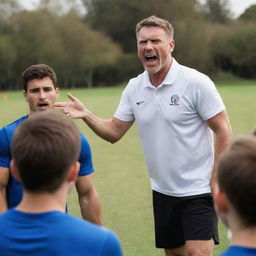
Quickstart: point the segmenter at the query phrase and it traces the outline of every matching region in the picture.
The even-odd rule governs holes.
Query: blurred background
[[[118,104],[124,86],[131,77],[135,76],[143,70],[137,57],[135,31],[136,22],[150,15],[158,15],[169,20],[174,25],[176,46],[174,56],[179,63],[195,68],[209,75],[216,83],[225,103],[235,135],[248,134],[255,128],[256,120],[255,112],[256,106],[255,96],[256,92],[256,0],[95,0],[0,0],[0,128],[27,113],[27,104],[22,96],[21,89],[21,72],[31,64],[44,63],[51,65],[56,71],[62,92],[59,101],[67,100],[66,94],[72,87],[72,93],[97,115],[106,118],[112,116]],[[114,230],[120,238],[126,256],[163,256],[162,250],[155,249],[151,191],[143,153],[135,124],[120,142],[110,146],[96,135],[80,120],[75,120],[80,129],[86,136],[90,143],[96,172],[95,179],[96,188],[100,196],[106,226]],[[220,232],[221,244],[215,247],[214,255],[218,255],[225,250],[229,244],[226,228],[220,223]],[[81,216],[74,189],[69,198],[68,208],[71,214]]]
[[[51,65],[56,71],[61,88],[82,88],[119,85],[141,72],[142,68],[137,57],[136,48],[135,27],[138,21],[153,14],[167,19],[174,25],[176,46],[174,56],[179,63],[195,68],[209,75],[213,80],[223,77],[235,77],[250,79],[256,79],[256,1],[221,0],[93,0],[0,0],[0,91],[20,89],[21,72],[31,64],[44,63]]]

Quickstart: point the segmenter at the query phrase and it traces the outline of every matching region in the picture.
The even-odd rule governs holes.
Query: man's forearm
[[[82,119],[98,136],[107,141],[113,143],[119,140],[119,139],[115,133],[113,126],[111,122],[111,119],[103,119],[96,116],[91,112],[88,111],[86,114],[87,115],[83,118]]]
[[[75,97],[72,94],[68,93],[68,98],[71,99],[71,102],[58,102],[54,104],[56,108],[57,107],[61,108],[64,112],[64,113],[73,118],[78,119],[78,118],[83,120],[98,136],[107,141],[114,143],[121,139],[122,137],[130,127],[134,121],[125,122],[117,119],[118,118],[113,117],[109,119],[105,119],[98,117],[84,106],[82,102],[81,102]]]
[[[218,164],[220,157],[222,153],[229,145],[231,141],[232,134],[231,130],[228,130],[221,133],[217,134],[216,133],[215,142],[215,151],[214,160],[214,164],[212,172],[211,181],[211,187],[213,191],[217,178],[217,172]]]
[[[84,110],[84,116],[82,119],[98,136],[105,140],[109,142],[114,143],[120,140],[122,137],[130,127],[132,124],[132,122],[121,122],[121,121],[114,118],[109,119],[105,119],[98,117],[88,110]]]
[[[103,225],[102,211],[101,210],[99,198],[97,193],[94,193],[92,196],[88,197],[79,197],[79,201],[81,212],[83,219],[98,225]]]
[[[214,189],[216,184],[216,176],[218,165],[219,160],[222,153],[228,146],[230,144],[232,136],[232,129],[229,121],[228,116],[225,110],[224,110],[219,113],[206,121],[209,128],[214,132],[215,136],[214,158],[214,160],[211,178],[210,183],[212,191],[212,193]]]
[[[0,167],[0,213],[4,212],[8,209],[7,204],[6,195],[6,191],[9,178],[9,168],[4,167]]]
[[[2,213],[6,211],[8,209],[6,200],[6,196],[5,189],[1,188],[0,189],[0,213]]]

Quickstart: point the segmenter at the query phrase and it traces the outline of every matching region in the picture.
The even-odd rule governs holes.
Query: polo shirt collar
[[[161,85],[160,85],[156,88],[162,87],[164,85],[170,85],[174,84],[175,81],[178,75],[178,72],[180,64],[173,58],[173,61],[171,66],[164,80]],[[144,71],[144,83],[143,81],[144,87],[154,87],[151,83],[149,76],[149,73],[146,71]]]

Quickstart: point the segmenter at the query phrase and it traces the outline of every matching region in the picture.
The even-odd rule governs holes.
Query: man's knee
[[[208,240],[210,241],[187,241],[186,244],[186,250],[187,256],[212,256],[214,243],[213,240]]]
[[[170,249],[165,249],[165,255],[168,256],[184,256],[186,255],[185,250],[185,246],[181,246],[181,247]]]

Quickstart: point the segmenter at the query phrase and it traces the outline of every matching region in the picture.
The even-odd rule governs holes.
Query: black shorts
[[[190,240],[209,240],[214,239],[216,245],[219,243],[218,232],[218,221],[214,207],[213,200],[211,194],[206,194],[184,197],[174,197],[166,195],[153,191],[153,203],[155,223],[155,239],[157,248],[161,248],[170,249],[179,247],[185,244],[185,241]]]

